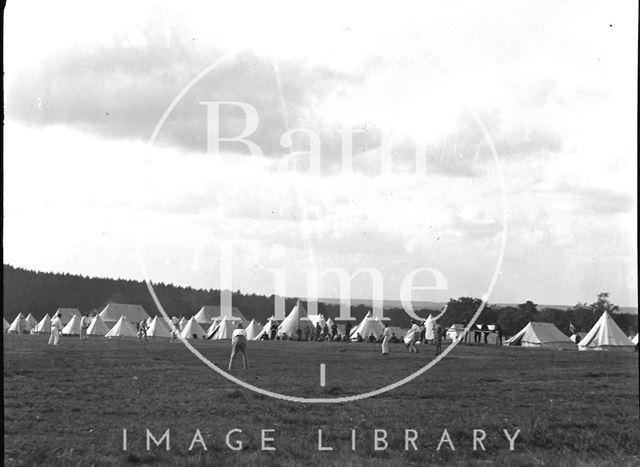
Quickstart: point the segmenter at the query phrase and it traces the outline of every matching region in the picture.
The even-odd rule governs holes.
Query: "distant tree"
[[[478,298],[466,297],[460,297],[457,299],[450,299],[447,305],[447,310],[442,319],[441,324],[446,327],[456,323],[461,323],[465,321],[469,321],[482,304],[482,300]]]
[[[619,306],[612,304],[609,300],[609,293],[605,292],[600,292],[597,297],[597,301],[591,304],[590,307],[594,312],[600,315],[606,311],[610,314],[612,314],[619,311]]]
[[[531,301],[529,300],[519,305],[518,306],[519,311],[520,310],[529,316],[533,317],[532,318],[536,316],[538,311],[537,309],[537,305]]]

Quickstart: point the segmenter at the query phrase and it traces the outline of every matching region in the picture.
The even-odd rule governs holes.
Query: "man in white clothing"
[[[59,341],[59,337],[63,327],[61,319],[61,314],[59,313],[53,317],[51,324],[51,333],[50,338],[47,345],[52,345],[57,346]]]
[[[90,321],[88,317],[88,313],[85,313],[82,317],[80,323],[80,337],[82,341],[86,341],[86,335],[87,329],[90,325]]]
[[[382,354],[384,355],[388,355],[389,353],[389,343],[391,339],[392,335],[392,330],[388,327],[387,323],[384,323],[385,328],[383,333],[382,350]]]
[[[410,335],[410,340],[408,344],[410,354],[411,353],[418,353],[418,349],[414,346],[420,336],[421,332],[421,328],[416,321],[412,320],[412,325],[409,331]]]
[[[234,358],[238,352],[242,352],[243,364],[243,368],[246,370],[248,366],[248,359],[246,351],[247,341],[247,336],[246,332],[243,328],[242,323],[239,323],[234,331],[232,335],[232,350],[229,363],[229,370],[233,370],[232,369]]]

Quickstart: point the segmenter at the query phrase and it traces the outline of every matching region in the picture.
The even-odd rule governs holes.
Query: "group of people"
[[[411,327],[404,337],[405,344],[408,349],[409,353],[418,353],[419,351],[416,345],[419,341],[426,342],[425,338],[427,330],[424,326],[419,325],[417,321],[413,320],[411,322]],[[433,342],[435,345],[435,357],[441,353],[442,339],[444,337],[445,331],[436,320],[433,327]],[[383,334],[382,347],[382,355],[389,355],[389,344],[391,343],[394,336],[387,324],[385,322],[385,329]]]
[[[50,337],[48,341],[48,345],[56,346],[59,345],[59,340],[63,330],[64,326],[62,322],[62,314],[58,312],[51,320],[51,326]],[[91,320],[88,313],[86,313],[80,317],[80,338],[82,341],[86,341],[87,334],[87,330],[90,326]]]
[[[502,346],[503,342],[503,332],[499,324],[495,324],[492,331],[486,323],[477,325],[473,331],[474,344],[482,344],[480,343],[488,344],[488,337],[491,332],[495,332],[496,336],[495,344],[501,346]],[[469,333],[465,333],[462,339],[463,344],[468,344],[469,338]],[[469,321],[464,321],[462,324],[465,330]]]

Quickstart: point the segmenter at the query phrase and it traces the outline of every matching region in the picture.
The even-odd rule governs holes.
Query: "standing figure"
[[[243,368],[246,370],[248,367],[248,360],[246,347],[247,345],[247,336],[246,332],[243,328],[241,321],[237,326],[232,335],[232,349],[229,364],[229,371],[233,370],[232,369],[233,363],[235,357],[238,352],[242,353],[243,364]]]
[[[51,334],[47,345],[52,345],[57,346],[59,341],[59,337],[63,327],[61,319],[61,314],[59,313],[54,316],[51,322]]]
[[[143,341],[143,337],[145,342],[147,341],[147,324],[146,320],[143,319],[139,324],[138,331],[138,335],[139,341]]]
[[[499,324],[496,324],[495,328],[497,336],[496,341],[496,345],[498,345],[502,346],[503,335],[502,330]]]
[[[468,333],[466,330],[466,328],[468,324],[468,320],[464,320],[462,323],[464,336],[463,337],[462,341],[464,344],[468,344]]]
[[[82,341],[86,341],[86,335],[87,329],[90,325],[90,321],[88,317],[88,313],[86,313],[82,316],[80,324],[80,338]]]
[[[418,353],[418,349],[415,346],[415,344],[418,340],[420,336],[421,332],[421,328],[414,319],[412,321],[412,325],[409,331],[410,335],[410,340],[408,344],[410,354],[411,353]]]
[[[434,340],[436,348],[435,355],[436,356],[440,354],[442,345],[443,330],[439,323],[436,322],[434,329]]]
[[[351,334],[352,326],[350,322],[347,322],[345,326],[345,332],[346,342],[350,342],[350,338]]]
[[[488,338],[489,332],[490,332],[487,324],[486,323],[482,325],[482,328],[483,340],[485,344],[488,344]]]
[[[481,325],[478,325],[477,323],[476,328],[474,331],[474,343],[481,343],[481,339],[482,333],[480,327],[481,329]]]
[[[385,328],[383,333],[382,350],[382,354],[385,355],[389,355],[389,345],[392,335],[391,329],[390,329],[386,323],[384,324]]]

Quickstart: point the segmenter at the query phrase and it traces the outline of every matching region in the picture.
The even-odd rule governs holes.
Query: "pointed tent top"
[[[203,339],[206,337],[206,333],[198,323],[194,317],[191,317],[184,325],[180,333],[181,337],[185,339]]]
[[[129,319],[126,315],[122,315],[112,329],[104,336],[108,338],[115,337],[137,337],[137,332],[133,325]]]
[[[108,326],[107,326],[99,315],[95,315],[87,329],[87,335],[103,336],[107,334],[109,330]]]
[[[246,330],[247,334],[247,339],[249,340],[253,340],[259,335],[261,330],[260,325],[255,319],[252,319],[248,326]]]
[[[232,335],[235,328],[235,323],[231,320],[224,316],[212,334],[209,338],[213,340],[231,339]]]
[[[171,337],[171,333],[169,328],[164,319],[159,319],[159,317],[155,316],[148,326],[147,333],[148,337]]]
[[[80,316],[76,313],[69,322],[64,327],[61,331],[63,335],[79,335],[81,330],[81,323]]]
[[[580,341],[578,345],[579,350],[585,350],[590,349],[594,350],[621,349],[633,349],[634,345],[631,341],[615,322],[606,310],[593,327]]]

